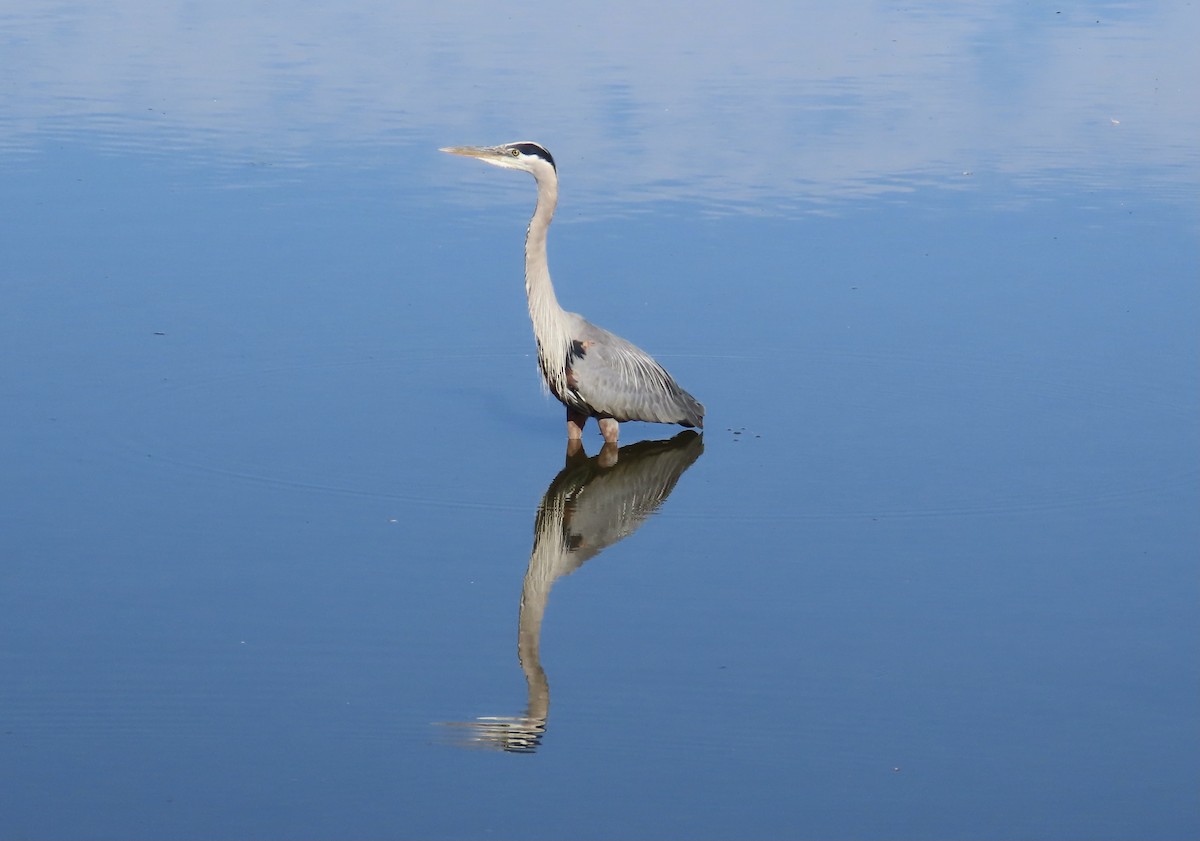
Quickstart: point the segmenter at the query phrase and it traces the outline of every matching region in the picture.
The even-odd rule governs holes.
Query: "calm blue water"
[[[721,10],[614,3],[590,10],[480,6],[162,5],[123,0],[103,5],[11,3],[0,13],[0,464],[0,838],[1179,838],[1200,835],[1200,616],[1196,611],[1200,554],[1200,217],[1195,6],[1087,4],[1073,8],[852,5]],[[567,459],[561,407],[540,394],[521,282],[521,239],[534,196],[531,179],[436,153],[439,145],[539,139],[558,159],[564,194],[551,236],[551,265],[563,304],[651,349],[708,408],[705,435],[670,441],[677,428],[627,424],[615,467],[592,426],[583,456]]]

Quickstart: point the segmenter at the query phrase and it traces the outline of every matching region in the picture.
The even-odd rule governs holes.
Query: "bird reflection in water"
[[[541,628],[551,588],[558,578],[568,575],[608,547],[631,535],[665,501],[682,475],[703,453],[703,437],[687,430],[668,440],[641,442],[618,448],[615,443],[606,443],[598,455],[589,459],[580,440],[569,441],[565,466],[552,481],[537,510],[533,548],[523,584],[519,614],[518,657],[528,685],[528,703],[523,715],[481,717],[469,722],[448,722],[446,726],[461,728],[455,741],[458,745],[530,754],[536,750],[546,729],[549,707],[549,684],[539,656]]]

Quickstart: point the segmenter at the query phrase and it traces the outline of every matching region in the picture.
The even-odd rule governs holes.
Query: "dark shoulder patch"
[[[526,155],[542,158],[556,169],[556,164],[550,152],[540,145],[536,143],[528,142],[524,142],[513,145],[519,150]]]

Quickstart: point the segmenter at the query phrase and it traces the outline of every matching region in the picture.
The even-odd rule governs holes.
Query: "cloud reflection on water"
[[[646,7],[622,2],[562,11],[498,12],[493,4],[238,4],[155,4],[142,0],[46,5],[22,0],[0,18],[6,44],[0,62],[9,92],[0,102],[0,147],[9,158],[61,139],[143,153],[191,154],[301,166],[348,146],[366,166],[379,159],[365,150],[420,149],[418,169],[429,167],[436,146],[448,143],[492,143],[534,136],[560,153],[580,207],[645,199],[696,199],[709,206],[753,207],[759,212],[785,212],[802,202],[909,189],[921,184],[963,185],[966,172],[1111,185],[1112,171],[1136,165],[1178,197],[1194,194],[1200,175],[1193,139],[1200,133],[1200,104],[1190,91],[1200,67],[1193,44],[1200,8],[1178,4],[1138,7],[896,6],[880,3],[749,6],[719,17],[681,1]]]

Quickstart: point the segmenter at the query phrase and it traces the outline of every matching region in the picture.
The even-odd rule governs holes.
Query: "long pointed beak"
[[[441,147],[439,151],[451,154],[468,157],[483,158],[493,156],[497,153],[496,147],[461,146]]]

